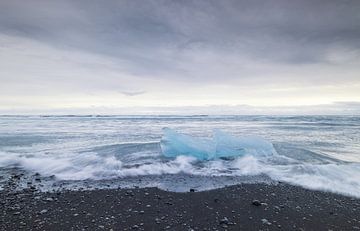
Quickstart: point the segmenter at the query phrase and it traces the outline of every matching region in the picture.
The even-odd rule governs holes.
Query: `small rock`
[[[271,225],[271,224],[267,219],[263,218],[262,220],[261,218],[262,223],[267,225]]]
[[[259,206],[261,206],[261,202],[258,200],[253,200],[252,203],[252,205]]]
[[[44,214],[48,212],[48,210],[44,209],[40,211],[39,214]]]
[[[224,218],[220,220],[220,224],[228,224],[229,222],[228,218],[226,217],[224,217]]]
[[[19,175],[13,175],[12,177],[15,179],[20,179],[22,177]]]

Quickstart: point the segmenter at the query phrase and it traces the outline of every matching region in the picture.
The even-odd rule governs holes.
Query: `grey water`
[[[282,181],[312,189],[330,191],[360,198],[360,116],[176,116],[90,116],[0,116],[0,189],[3,188],[11,174],[23,174],[23,180],[18,187],[25,187],[30,182],[35,183],[35,176],[42,176],[39,185],[44,191],[64,187],[75,189],[84,187],[91,188],[116,187],[139,187],[156,186],[167,190],[184,191],[191,187],[201,190],[211,189],[244,182],[273,182]],[[215,130],[220,130],[232,137],[258,136],[271,143],[276,151],[276,155],[260,156],[252,153],[239,155],[229,159],[217,158],[204,160],[181,154],[171,157],[163,155],[160,142],[164,134],[164,128],[169,128],[180,134],[189,135],[191,145],[196,148],[198,139],[211,139]]]

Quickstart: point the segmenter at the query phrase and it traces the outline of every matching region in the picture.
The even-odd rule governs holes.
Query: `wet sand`
[[[104,189],[84,191],[64,191],[49,193],[38,192],[34,187],[20,191],[10,190],[11,186],[0,192],[0,230],[7,230],[355,230],[360,229],[360,199],[329,193],[309,190],[282,183],[276,185],[260,184],[243,184],[207,191],[197,192],[190,189],[187,193],[168,192],[155,188],[119,189]]]

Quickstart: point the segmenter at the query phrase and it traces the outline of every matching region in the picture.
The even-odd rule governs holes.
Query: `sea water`
[[[35,178],[41,177],[39,186],[44,190],[56,189],[63,187],[74,189],[81,187],[94,188],[111,187],[141,187],[156,186],[167,190],[186,191],[191,187],[200,190],[210,189],[246,182],[263,182],[274,183],[281,181],[311,189],[322,190],[360,197],[360,116],[203,116],[0,116],[0,188],[4,186],[11,174],[24,174],[18,188],[25,187],[30,182],[35,183]]]

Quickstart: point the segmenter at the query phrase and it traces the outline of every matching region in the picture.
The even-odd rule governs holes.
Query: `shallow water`
[[[11,173],[24,172],[26,181],[32,181],[36,172],[41,174],[43,189],[49,189],[64,185],[71,188],[80,187],[112,187],[155,186],[170,190],[184,191],[191,187],[201,190],[244,182],[271,181],[283,181],[313,189],[325,190],[360,197],[360,116],[355,116],[0,116],[0,182],[5,182]],[[260,137],[267,142],[271,142],[276,151],[276,155],[257,155],[253,152],[242,152],[238,155],[231,154],[231,158],[199,158],[195,155],[176,153],[176,155],[163,155],[160,142],[163,137],[163,127],[170,128],[178,133],[186,134],[196,148],[198,140],[212,140],[214,130],[220,130],[226,135],[239,139],[250,136]],[[224,155],[229,150],[222,144],[220,152]]]

